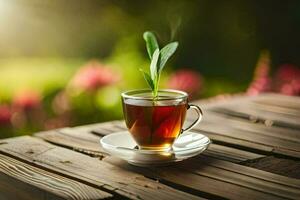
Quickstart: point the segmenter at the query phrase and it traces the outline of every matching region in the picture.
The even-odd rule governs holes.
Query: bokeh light
[[[171,41],[179,41],[178,50],[164,69],[160,82],[160,88],[172,88],[187,91],[191,100],[215,96],[220,99],[228,98],[229,94],[240,93],[246,95],[257,95],[267,92],[275,92],[287,95],[300,95],[300,59],[299,54],[300,36],[300,2],[295,0],[287,2],[279,1],[217,1],[200,0],[182,1],[167,1],[151,0],[139,1],[73,0],[72,2],[65,0],[9,0],[0,0],[0,138],[29,134],[36,131],[105,121],[123,118],[119,93],[126,90],[144,88],[148,87],[139,69],[149,70],[149,62],[142,35],[145,30],[152,30],[158,37],[159,43],[164,46]]]

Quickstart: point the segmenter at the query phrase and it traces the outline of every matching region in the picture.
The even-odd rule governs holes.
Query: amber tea
[[[143,101],[131,100],[123,101],[123,107],[126,124],[130,132],[135,140],[141,148],[146,149],[158,149],[167,148],[171,146],[176,138],[180,134],[185,118],[187,108],[187,104],[185,102],[181,102],[175,105],[165,105],[161,102]]]
[[[124,117],[128,129],[134,139],[138,145],[140,149],[151,150],[157,150],[170,149],[176,138],[183,132],[191,129],[201,121],[202,117],[202,112],[199,106],[188,104],[188,95],[184,92],[176,90],[159,90],[157,96],[154,98],[151,90],[134,90],[122,93],[122,100]],[[185,129],[182,128],[185,120],[186,113],[189,108],[193,109],[197,112],[198,116],[194,122]]]

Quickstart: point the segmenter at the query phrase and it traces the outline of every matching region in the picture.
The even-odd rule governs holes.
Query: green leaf
[[[142,73],[144,77],[144,78],[151,89],[152,90],[154,90],[154,84],[149,74],[143,70],[141,68],[140,70]]]
[[[155,50],[159,48],[159,46],[157,42],[157,40],[155,36],[152,32],[146,31],[148,32],[144,32],[143,37],[146,42],[146,45],[148,53],[150,60],[151,60],[153,55],[155,51]]]
[[[173,42],[168,44],[163,48],[161,49],[160,54],[161,54],[159,66],[158,71],[158,73],[161,73],[162,70],[168,60],[175,52],[178,46],[178,42]]]
[[[150,72],[152,81],[155,83],[156,81],[155,82],[158,73],[157,66],[160,52],[159,49],[156,49],[153,54],[153,55],[150,66]]]

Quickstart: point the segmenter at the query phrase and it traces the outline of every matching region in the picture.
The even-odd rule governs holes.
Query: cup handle
[[[188,127],[184,129],[182,129],[181,133],[186,132],[184,131],[188,131],[195,127],[202,119],[203,115],[203,113],[200,107],[196,105],[192,104],[188,104],[188,106],[187,110],[191,108],[195,110],[198,115],[197,119]]]

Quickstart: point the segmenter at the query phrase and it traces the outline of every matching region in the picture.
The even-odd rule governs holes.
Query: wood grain
[[[57,200],[61,200],[65,199],[56,195],[45,191],[32,185],[26,183],[17,179],[15,179],[10,176],[3,173],[0,173],[0,199],[3,200],[46,200],[53,199]]]
[[[252,102],[264,105],[269,105],[292,110],[300,112],[300,97],[294,96],[289,96],[277,94],[273,93],[274,94],[266,94],[257,96],[256,98],[252,100]]]
[[[288,150],[300,152],[300,144],[296,141],[279,138],[274,136],[274,137],[269,136],[260,134],[258,134],[254,131],[250,131],[242,130],[236,127],[232,127],[228,125],[224,126],[220,125],[216,122],[203,122],[203,123],[195,128],[195,130],[204,131],[214,133],[221,135],[223,135],[255,143],[265,145],[271,147],[277,147],[282,148]]]
[[[274,112],[261,111],[257,109],[254,109],[248,106],[248,107],[244,105],[228,105],[225,107],[216,107],[212,109],[211,110],[215,112],[226,114],[229,118],[230,117],[238,118],[246,120],[251,120],[251,118],[254,118],[262,122],[266,122],[267,121],[272,122],[272,125],[275,126],[293,129],[297,129],[300,130],[300,127],[298,118],[293,117],[274,113]]]
[[[300,179],[300,163],[298,160],[294,160],[272,156],[267,156],[269,157],[265,157],[252,160],[244,161],[242,164],[250,167],[262,170],[271,172],[285,176]]]
[[[232,162],[237,163],[249,160],[261,158],[265,156],[265,155],[254,153],[225,146],[211,143],[213,144],[210,144],[208,149],[202,153],[204,155]]]
[[[216,157],[220,159],[226,160],[234,162],[239,162],[251,159],[254,159],[259,158],[265,156],[263,155],[238,149],[216,144],[211,144],[208,149],[203,154],[215,157]],[[122,131],[127,130],[126,126],[124,121],[115,121],[111,124],[106,124],[108,123],[102,124],[100,123],[96,130],[93,126],[89,131],[95,133],[99,135],[105,135],[113,133],[114,132],[110,131],[106,128],[103,131],[102,127],[108,127],[109,126],[111,130],[118,131]],[[268,148],[268,150],[273,150],[270,148]],[[87,133],[88,135],[88,130]]]
[[[48,198],[78,198],[83,192],[88,199],[92,199],[97,192],[121,198],[140,199],[250,199],[299,199],[300,193],[300,181],[299,177],[300,139],[299,119],[300,109],[300,102],[298,97],[289,97],[281,95],[267,94],[254,97],[240,97],[227,101],[221,101],[203,104],[203,101],[194,102],[202,107],[204,111],[204,120],[193,130],[211,137],[214,142],[203,154],[171,166],[146,168],[133,167],[126,162],[106,154],[99,144],[99,139],[107,134],[127,130],[123,121],[116,121],[50,131],[38,133],[34,135],[44,140],[27,137],[14,138],[0,141],[0,180],[13,182],[22,187],[27,200],[30,189],[25,183],[32,185],[34,198],[44,198],[39,194],[42,190]],[[15,191],[13,187],[3,183],[0,188]],[[194,117],[192,112],[188,112],[188,122]],[[270,119],[271,125],[265,122]],[[87,193],[90,189],[94,192]],[[66,189],[72,187],[71,191]],[[61,186],[66,181],[66,185]],[[250,116],[254,117],[249,120]]]
[[[217,123],[221,123],[222,122],[228,126],[233,127],[239,130],[249,132],[260,135],[267,136],[275,137],[279,139],[297,142],[299,143],[300,141],[300,131],[298,130],[288,129],[280,127],[270,126],[269,126],[264,123],[258,123],[255,121],[247,121],[240,119],[234,119],[220,113],[216,113],[208,111],[205,112],[206,116],[204,121],[213,123],[213,122]]]
[[[98,137],[90,132],[95,132],[94,126],[89,129],[86,128],[84,132],[78,132],[76,128],[70,128],[51,131],[39,133],[34,136],[36,136],[50,142],[55,144],[73,149],[77,151],[82,152],[88,154],[92,156],[98,156],[103,157],[108,156],[99,144],[99,140],[101,136]],[[213,157],[238,163],[246,160],[259,158],[265,156],[260,154],[249,152],[220,145],[216,144],[211,144],[208,149],[204,153],[204,155],[211,156]],[[97,127],[96,131],[104,133],[107,129],[102,130],[101,123]],[[113,124],[112,127],[117,126],[117,124]],[[106,132],[107,135],[113,132]]]
[[[132,166],[121,160],[113,157],[107,157],[103,159],[108,162],[126,169],[127,170],[135,171],[149,177],[160,180],[159,181],[185,191],[189,191],[195,193],[202,193],[208,198],[244,199],[299,199],[300,180],[293,179],[239,165],[234,164],[226,161],[218,162],[220,160],[203,158],[196,158],[184,161],[174,166],[155,168],[140,168]]]
[[[201,101],[193,102],[203,108],[204,114],[204,120],[194,129],[204,134],[211,138],[215,143],[249,151],[257,153],[261,153],[269,155],[274,154],[278,154],[291,157],[300,158],[300,131],[298,128],[300,120],[297,113],[300,109],[300,97],[291,97],[275,94],[264,94],[259,96],[249,97],[246,96],[242,97],[232,98],[227,101],[214,102],[207,104],[201,104]],[[188,115],[188,121],[192,121],[195,117],[195,113],[190,112]],[[272,105],[272,110],[263,107],[264,105]],[[255,106],[257,104],[261,104],[260,109]],[[288,112],[283,115],[282,114],[283,111]]]
[[[91,132],[100,136],[104,136],[108,134],[115,133],[113,132],[118,132],[122,131],[127,130],[126,126],[124,121],[114,121],[111,123],[102,123],[98,125],[100,126],[94,127],[89,127]]]
[[[202,162],[209,165],[222,169],[235,172],[238,174],[242,174],[248,176],[255,177],[258,179],[260,179],[276,183],[285,185],[294,188],[300,188],[300,180],[279,175],[272,173],[267,172],[244,166],[228,162],[216,159],[204,157],[205,156],[200,156],[198,157],[197,157],[187,161],[188,162],[193,162],[194,159],[199,159],[201,162],[196,162],[199,164]]]
[[[255,149],[262,151],[269,152],[276,150],[276,153],[295,157],[300,159],[300,131],[296,130],[290,130],[286,131],[282,128],[268,127],[261,127],[256,124],[251,124],[251,122],[246,123],[246,122],[229,119],[225,117],[217,116],[210,112],[206,110],[204,120],[198,125],[193,129],[199,132],[205,134],[213,140],[238,146]]]
[[[60,146],[66,147],[74,150],[80,152],[87,154],[91,156],[98,157],[100,158],[106,156],[107,154],[102,148],[99,144],[100,137],[93,134],[89,132],[91,130],[86,128],[83,131],[82,129],[78,130],[77,128],[64,128],[62,129],[36,133],[34,136],[41,138],[49,142],[56,144]]]
[[[120,168],[94,158],[63,148],[55,146],[38,139],[27,136],[23,137],[21,137],[4,140],[0,146],[0,151],[4,154],[9,155],[41,168],[45,170],[57,173],[64,176],[90,185],[102,189],[109,190],[112,194],[116,193],[131,199],[151,199],[155,198],[164,199],[202,199],[199,197],[189,194],[174,189],[135,173],[124,170]]]
[[[42,191],[38,198],[43,198],[40,196],[46,195],[50,196],[52,194],[55,198],[70,199],[83,199],[87,200],[92,199],[105,199],[113,196],[108,193],[84,184],[73,180],[41,169],[8,157],[0,154],[0,173],[2,176],[5,175],[10,177],[10,181],[5,180],[6,182],[0,178],[1,182],[0,185],[2,186],[7,183],[5,190],[9,192],[4,193],[4,187],[1,190],[3,196],[11,196],[11,192],[14,191],[13,195],[19,199],[26,199],[28,192],[32,199],[33,193],[34,192],[25,190],[19,187],[16,188],[16,185],[12,184],[17,180],[31,185],[34,187],[38,188]],[[15,179],[14,181],[11,179]]]

